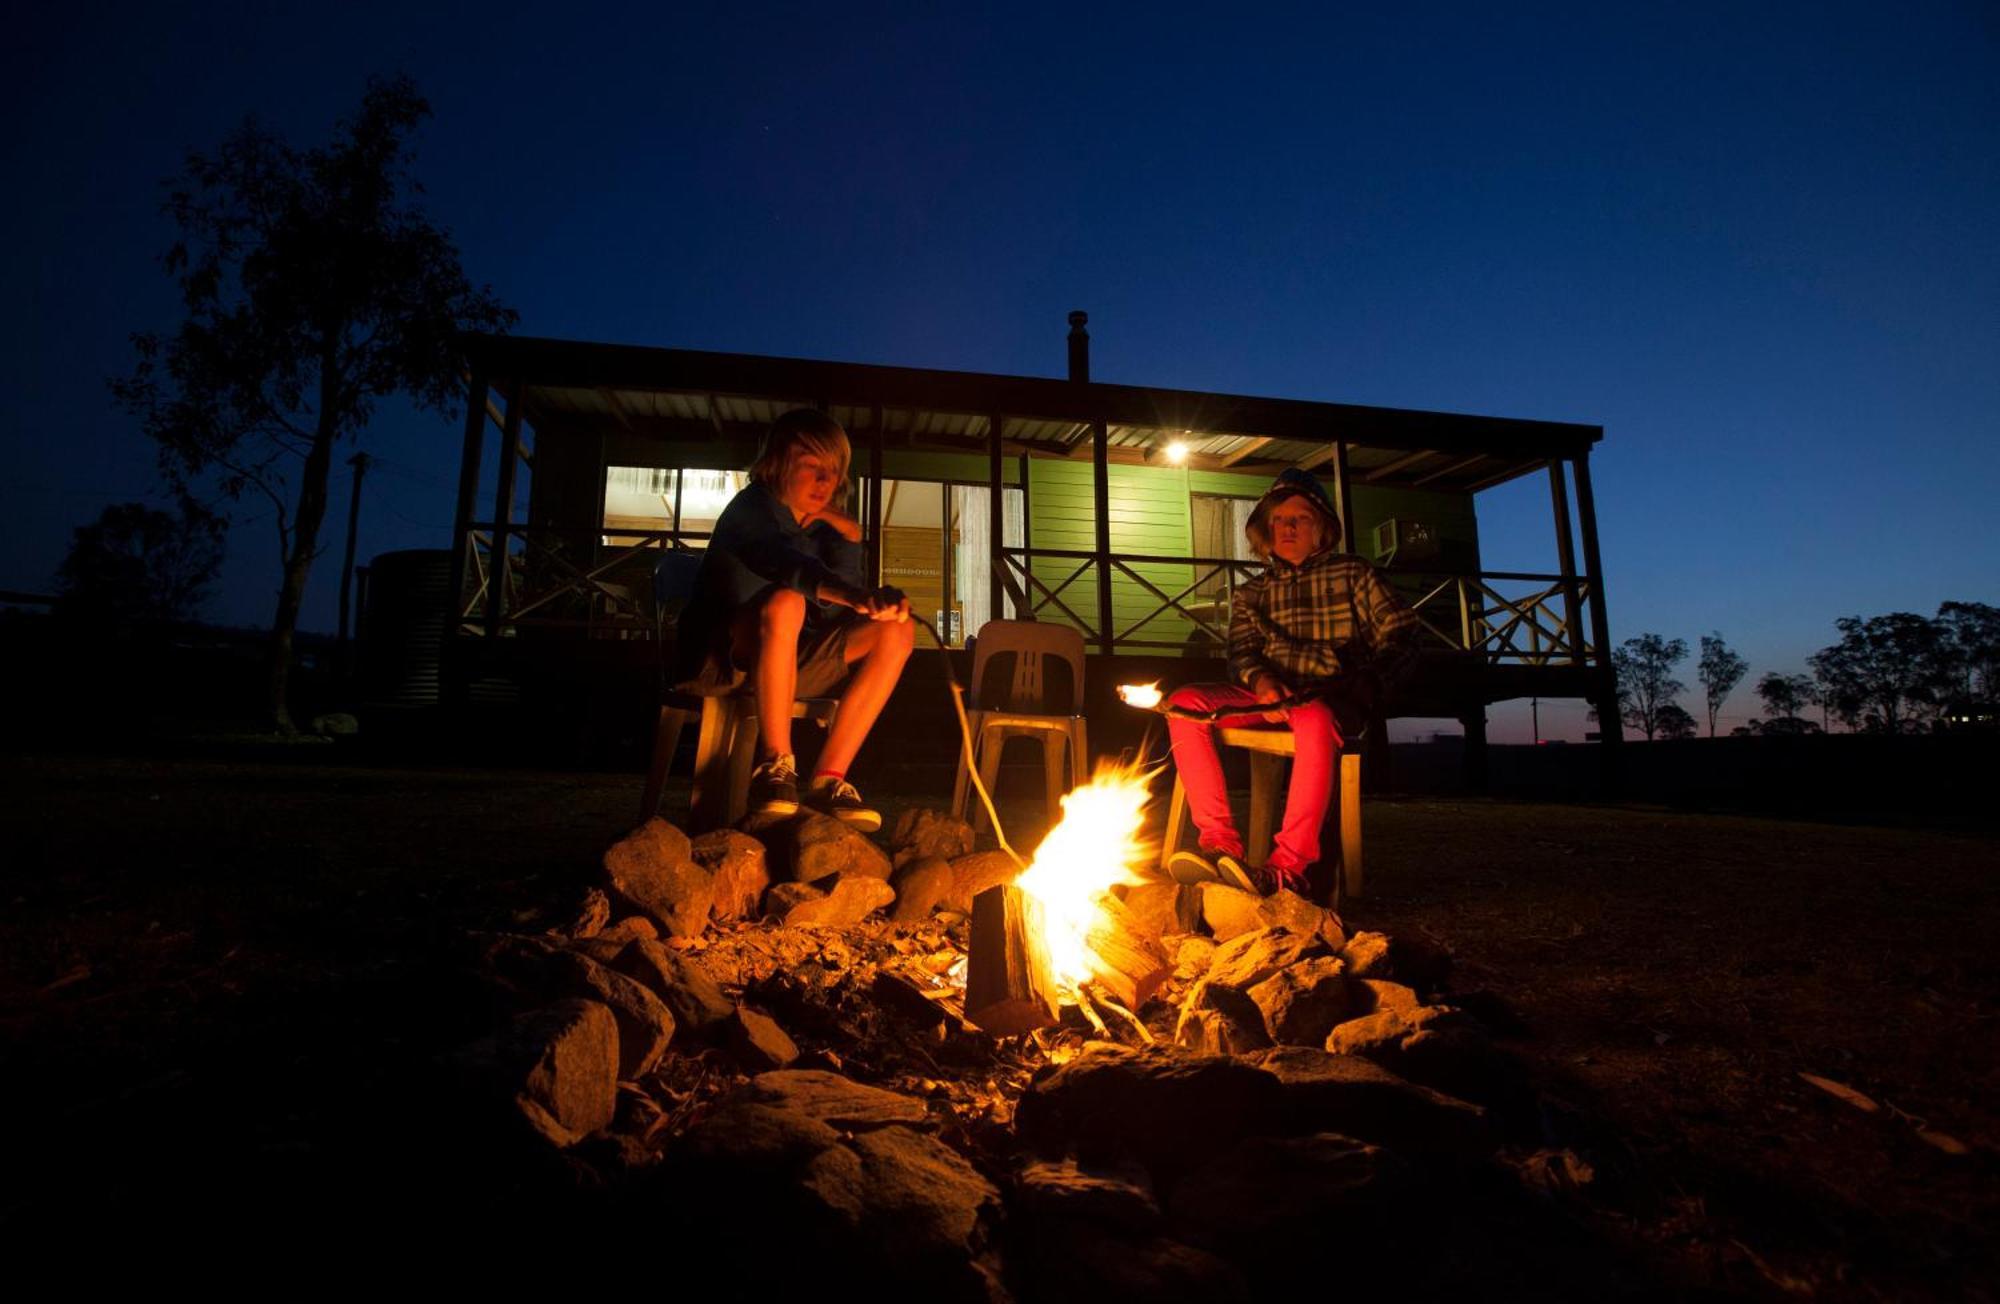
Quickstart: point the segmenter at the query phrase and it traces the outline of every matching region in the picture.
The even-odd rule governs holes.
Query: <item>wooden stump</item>
[[[1160,988],[1174,967],[1156,937],[1148,936],[1121,901],[1107,893],[1098,899],[1098,916],[1084,939],[1095,981],[1106,993],[1134,1012]]]
[[[1057,990],[1043,929],[1041,902],[1012,884],[1000,884],[982,891],[973,899],[965,1003],[965,1018],[994,1036],[1010,1036],[1053,1025],[1058,1021]]]

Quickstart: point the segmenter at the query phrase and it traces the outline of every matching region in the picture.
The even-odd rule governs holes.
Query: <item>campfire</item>
[[[1063,1295],[1064,1282],[1115,1298],[1130,1281],[1175,1281],[1197,1267],[1201,1285],[1190,1298],[1239,1298],[1242,1273],[1254,1279],[1273,1265],[1263,1218],[1312,1207],[1333,1192],[1406,1189],[1402,1158],[1446,1152],[1457,1162],[1491,1152],[1485,1115],[1457,1097],[1501,1079],[1487,1046],[1464,1014],[1434,1001],[1443,958],[1434,950],[1369,932],[1350,936],[1334,912],[1291,894],[1164,880],[1148,832],[1149,783],[1158,776],[1135,763],[1102,767],[1061,801],[1061,817],[1024,864],[1006,849],[973,850],[973,829],[938,811],[907,811],[883,843],[812,813],[690,839],[656,818],[604,856],[604,877],[575,917],[540,932],[481,935],[480,967],[506,1022],[465,1056],[481,1090],[531,1145],[554,1148],[613,1187],[659,1176],[689,1227],[736,1236],[727,1210],[789,1209],[790,1230],[771,1231],[760,1217],[755,1236],[820,1237],[827,1218],[854,1232],[838,1243],[863,1273],[924,1287],[934,1297],[981,1298],[994,1274]],[[744,1262],[780,1269],[759,1238],[742,1246]],[[1246,1180],[1271,1199],[1244,1204]],[[938,1272],[964,1286],[934,1294]]]
[[[1134,1012],[1160,986],[1172,967],[1161,945],[1144,934],[1111,889],[1136,883],[1153,850],[1143,835],[1151,775],[1134,764],[1102,766],[1090,781],[1061,799],[1061,816],[1017,881],[988,888],[974,900],[966,1000],[967,1018],[994,1035],[1015,1035],[1057,1023],[1061,1001],[1077,1005],[1100,1032],[1107,1032],[1097,1008],[1101,1001],[1150,1041],[1152,1037]]]

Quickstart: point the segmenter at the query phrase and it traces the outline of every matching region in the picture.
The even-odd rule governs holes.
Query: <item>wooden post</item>
[[[1563,586],[1565,626],[1570,649],[1569,664],[1580,667],[1584,664],[1583,653],[1584,638],[1577,598],[1574,545],[1567,491],[1561,459],[1550,459],[1549,469],[1559,565]]]
[[[486,633],[488,637],[497,637],[500,632],[504,610],[504,599],[509,575],[508,534],[511,527],[516,474],[519,457],[522,417],[522,383],[517,379],[508,388],[502,435],[501,457],[492,526],[492,539],[489,552]]]
[[[442,700],[449,705],[461,701],[469,678],[460,645],[466,605],[465,589],[472,545],[472,533],[489,398],[489,381],[483,370],[474,370],[469,383],[460,472],[455,509],[447,609],[446,637],[442,651]]]
[[[1115,631],[1113,624],[1111,542],[1108,472],[1108,425],[1098,420],[1092,427],[1093,453],[1093,481],[1096,521],[1095,548],[1098,586],[1099,650],[1108,656],[1112,651]]]
[[[1129,1010],[1136,1012],[1163,984],[1174,968],[1157,938],[1147,936],[1121,901],[1107,893],[1097,901],[1098,913],[1084,940],[1095,983]]]
[[[1622,742],[1622,721],[1619,714],[1615,674],[1612,664],[1605,582],[1599,546],[1587,451],[1575,456],[1573,467],[1592,621],[1593,642],[1596,648],[1596,702],[1603,748],[1603,776],[1608,788],[1615,791],[1621,782],[1619,746]]]
[[[1038,900],[1013,884],[1001,884],[983,891],[974,898],[970,929],[965,1009],[967,1019],[993,1036],[1013,1036],[1058,1022],[1057,990],[1043,929],[1043,913]]]
[[[883,406],[877,402],[872,409],[872,426],[869,451],[869,511],[865,527],[867,531],[866,566],[871,586],[880,587],[882,583],[883,472],[885,435]]]
[[[1340,813],[1340,840],[1344,898],[1356,898],[1362,896],[1364,885],[1362,851],[1361,800],[1361,755],[1345,751],[1339,759],[1340,777],[1339,809]]]
[[[1360,541],[1356,538],[1352,504],[1352,483],[1348,465],[1348,445],[1343,441],[1337,441],[1334,446],[1335,500],[1343,537],[1340,551],[1360,557]]]
[[[1486,712],[1483,700],[1470,704],[1460,719],[1464,732],[1463,777],[1469,791],[1482,794],[1487,791],[1489,776],[1489,765]]]

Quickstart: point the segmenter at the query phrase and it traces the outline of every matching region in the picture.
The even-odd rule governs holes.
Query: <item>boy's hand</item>
[[[1282,684],[1276,677],[1267,674],[1258,676],[1252,687],[1253,693],[1259,703],[1273,703],[1283,700],[1287,695]],[[1281,722],[1287,718],[1287,713],[1283,711],[1263,713],[1263,720],[1274,723]]]
[[[848,606],[873,620],[902,622],[909,619],[909,600],[900,590],[885,587],[874,590],[850,588],[840,598]]]
[[[899,590],[889,587],[884,587],[866,595],[866,601],[856,608],[871,619],[879,621],[900,623],[908,621],[910,606],[907,596]]]
[[[858,521],[830,508],[824,508],[804,518],[801,522],[801,527],[808,529],[817,522],[823,522],[829,525],[850,542],[861,542],[862,532]]]

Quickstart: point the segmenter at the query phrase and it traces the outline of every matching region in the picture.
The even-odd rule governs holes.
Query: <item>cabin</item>
[[[1588,465],[1600,427],[1093,382],[1085,314],[1071,313],[1068,377],[1041,378],[490,335],[463,338],[469,393],[448,592],[456,596],[444,657],[446,693],[464,694],[532,666],[582,674],[657,661],[649,582],[659,548],[700,549],[773,418],[796,405],[824,408],[847,428],[855,448],[851,509],[863,525],[868,564],[877,581],[904,590],[950,648],[963,648],[989,618],[1061,621],[1082,630],[1092,654],[1092,694],[1143,674],[1183,682],[1218,674],[1233,587],[1259,569],[1242,532],[1250,508],[1280,468],[1301,467],[1321,477],[1345,524],[1346,547],[1380,566],[1420,614],[1428,647],[1389,714],[1463,720],[1470,754],[1483,758],[1485,705],[1514,697],[1583,698],[1615,714],[1603,575]],[[1476,508],[1479,493],[1526,475],[1548,480],[1556,566],[1548,573],[1492,572],[1482,566]],[[494,500],[482,511],[482,471],[495,444]]]

